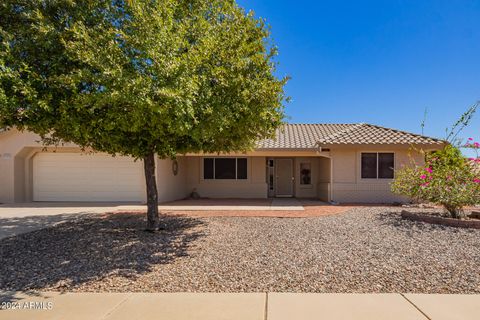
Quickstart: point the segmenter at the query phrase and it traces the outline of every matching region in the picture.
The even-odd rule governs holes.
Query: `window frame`
[[[249,174],[248,170],[250,165],[249,162],[249,158],[247,157],[202,157],[201,164],[201,180],[204,181],[245,181],[249,180]],[[235,178],[227,179],[218,179],[214,176],[216,176],[215,160],[218,159],[234,159],[235,161]],[[246,161],[246,178],[244,179],[238,178],[238,159],[245,159]],[[212,159],[213,161],[213,174],[212,178],[205,178],[205,159]]]
[[[363,180],[367,181],[378,180],[394,180],[395,178],[396,157],[396,152],[392,151],[362,151],[360,152],[359,163],[359,171],[360,179]],[[379,175],[379,154],[383,154],[381,153],[388,154],[392,154],[393,156],[393,177],[391,178],[380,178]],[[376,154],[376,177],[374,178],[364,178],[362,172],[362,155],[365,154],[369,154],[367,153],[372,153]]]

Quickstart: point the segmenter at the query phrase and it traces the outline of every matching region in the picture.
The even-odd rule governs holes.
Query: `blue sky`
[[[346,1],[238,0],[239,4],[247,10],[253,10],[258,17],[265,18],[271,27],[274,43],[279,47],[278,76],[288,75],[292,77],[285,90],[292,100],[286,107],[289,122],[311,123],[316,122],[339,122],[343,123],[364,122],[420,133],[424,110],[428,108],[425,135],[445,138],[445,128],[451,126],[466,109],[480,99],[480,0],[472,1],[463,0],[433,1],[422,0]],[[461,136],[480,139],[480,109],[470,126]]]

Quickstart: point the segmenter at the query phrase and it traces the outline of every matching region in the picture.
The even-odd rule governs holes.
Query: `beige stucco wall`
[[[41,151],[42,145],[38,142],[40,139],[38,135],[28,132],[20,132],[16,130],[12,130],[0,134],[0,203],[8,203],[28,201],[28,191],[26,185],[28,182],[28,174],[29,170],[28,161],[32,155],[33,150]]]
[[[323,201],[331,201],[331,158],[321,157],[318,160],[318,171],[317,194],[317,198]]]
[[[167,159],[159,159],[157,162],[157,183],[159,202],[165,202],[182,199],[188,196],[189,192],[187,189],[187,179],[188,173],[187,162],[188,162],[186,157],[177,157],[178,168],[177,175],[174,175],[173,168],[173,160]]]
[[[204,180],[202,175],[203,171],[203,157],[187,157],[187,166],[188,170],[187,183],[187,192],[191,192],[195,190],[201,197],[224,198],[267,198],[266,168],[266,161],[265,157],[247,157],[247,167],[248,172],[246,180]]]
[[[413,157],[418,164],[422,164],[423,160],[421,154],[415,152],[411,152],[408,147],[400,148],[394,148],[387,146],[374,147],[370,146],[355,148],[332,149],[331,153],[332,159],[332,170],[333,176],[331,196],[333,201],[341,203],[355,202],[362,203],[390,203],[398,201],[403,202],[409,200],[404,197],[394,194],[390,190],[390,185],[393,179],[361,179],[361,152],[393,152],[395,155],[395,170],[399,169],[404,165],[409,165],[410,161],[409,153]]]

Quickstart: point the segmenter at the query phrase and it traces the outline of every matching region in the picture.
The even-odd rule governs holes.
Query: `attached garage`
[[[126,157],[115,157],[105,154],[57,153],[39,153],[34,156],[32,169],[33,195],[33,201],[86,201],[90,202],[97,201],[114,201],[143,202],[145,198],[145,181],[143,173],[143,166],[141,161],[134,162],[132,158]]]

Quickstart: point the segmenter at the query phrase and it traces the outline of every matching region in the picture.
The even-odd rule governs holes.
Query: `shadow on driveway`
[[[68,214],[46,215],[39,215],[12,217],[0,217],[0,239],[17,235],[23,233],[29,232],[40,229],[53,226],[59,223],[75,220],[79,219],[81,217],[85,217],[89,215],[85,213],[81,213],[79,214]]]
[[[0,290],[11,291],[41,290],[51,288],[58,290],[74,287],[90,280],[101,279],[110,275],[116,275],[134,279],[142,273],[149,272],[154,265],[169,263],[175,259],[188,255],[188,250],[192,243],[204,235],[204,223],[199,219],[175,216],[165,216],[161,218],[167,230],[156,233],[143,232],[145,225],[144,214],[109,214],[101,216],[89,216],[67,221],[47,228],[6,238],[0,240]]]

